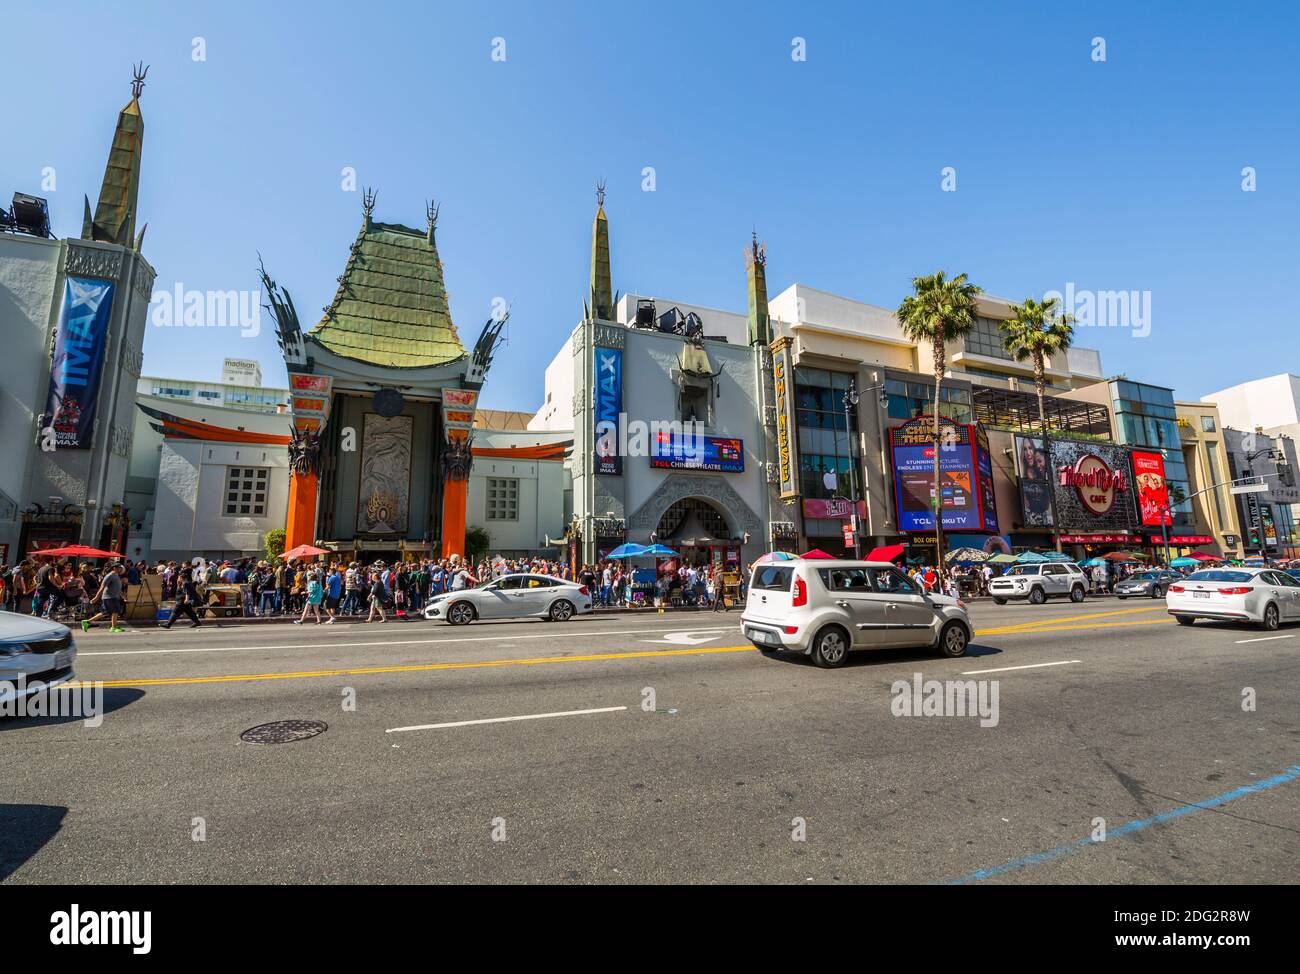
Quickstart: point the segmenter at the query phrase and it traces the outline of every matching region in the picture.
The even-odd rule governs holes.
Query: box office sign
[[[792,403],[793,381],[789,338],[783,336],[772,344],[775,401],[778,478],[782,499],[798,497],[800,490],[796,449],[796,417]]]

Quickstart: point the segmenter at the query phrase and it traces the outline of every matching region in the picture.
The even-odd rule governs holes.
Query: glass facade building
[[[1127,446],[1149,449],[1162,453],[1175,528],[1187,529],[1194,526],[1190,496],[1190,482],[1182,450],[1173,393],[1172,389],[1122,379],[1111,381],[1110,386],[1117,442]]]

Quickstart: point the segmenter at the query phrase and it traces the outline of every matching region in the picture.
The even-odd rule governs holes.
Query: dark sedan
[[[1170,584],[1181,580],[1183,576],[1178,572],[1167,570],[1149,570],[1130,577],[1116,584],[1114,590],[1117,597],[1121,599],[1133,597],[1163,598]]]

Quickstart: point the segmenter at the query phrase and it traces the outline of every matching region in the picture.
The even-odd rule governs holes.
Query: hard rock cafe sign
[[[1099,517],[1106,515],[1112,510],[1118,497],[1129,489],[1128,479],[1124,470],[1113,470],[1099,456],[1089,453],[1081,457],[1072,465],[1063,465],[1058,469],[1060,486],[1073,488],[1080,502],[1089,513]]]

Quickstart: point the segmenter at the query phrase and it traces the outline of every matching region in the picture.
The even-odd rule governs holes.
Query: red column
[[[315,524],[318,488],[318,476],[314,474],[304,474],[296,472],[291,474],[289,491],[285,547],[286,551],[303,544],[315,544]]]
[[[443,485],[443,500],[441,534],[442,540],[441,557],[447,558],[454,554],[465,557],[465,544],[468,479],[446,479]]]

